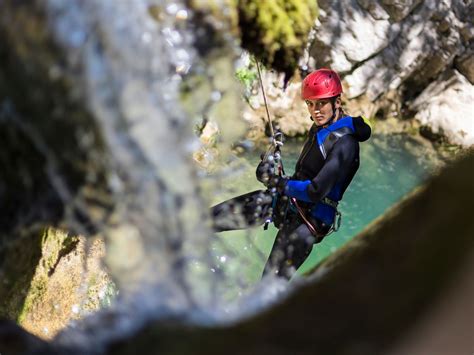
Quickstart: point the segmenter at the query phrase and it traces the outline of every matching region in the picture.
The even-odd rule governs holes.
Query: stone
[[[402,20],[417,6],[423,1],[421,0],[381,0],[381,6],[386,10],[393,22],[397,22]]]
[[[364,0],[358,0],[359,5],[370,13],[373,18],[377,20],[388,20],[390,17],[388,13],[385,10],[380,4],[380,3],[376,1]]]
[[[458,71],[467,78],[472,85],[474,85],[474,52],[473,48],[469,48],[471,49],[455,59],[455,66]]]
[[[319,4],[320,8],[320,14],[316,28],[317,35],[309,50],[309,54],[316,59],[317,67],[330,66],[335,70],[342,73],[349,72],[353,67],[355,63],[364,61],[380,51],[385,47],[392,37],[389,32],[390,22],[386,19],[376,19],[366,13],[356,0],[346,0],[338,2],[322,2]]]
[[[31,236],[36,242],[27,239],[15,241],[4,252],[5,258],[0,265],[0,270],[3,274],[2,281],[8,280],[8,283],[0,283],[0,317],[17,321],[20,325],[31,333],[44,339],[51,339],[71,322],[108,305],[115,296],[115,287],[102,264],[102,258],[105,254],[103,240],[87,240],[83,237],[70,236],[61,230],[49,229]],[[35,244],[39,244],[39,253]]]
[[[474,86],[462,75],[456,70],[446,71],[438,80],[431,83],[417,98],[409,107],[416,112],[415,118],[423,125],[429,126],[433,133],[439,133],[446,137],[448,141],[462,146],[467,147],[474,145],[473,103],[474,101]]]
[[[293,78],[285,88],[283,75],[272,72],[263,71],[262,75],[263,79],[263,84],[267,99],[270,116],[275,128],[280,130],[286,137],[295,137],[305,135],[312,123],[304,103],[300,97],[301,85],[299,77]],[[255,140],[261,140],[265,135],[269,135],[268,128],[268,120],[261,88],[259,87],[258,91],[252,98],[252,105],[246,105],[244,109],[244,117],[248,117],[251,133],[251,138]]]

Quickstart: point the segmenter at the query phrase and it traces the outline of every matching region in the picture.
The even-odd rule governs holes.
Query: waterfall
[[[200,148],[200,141],[194,131],[195,125],[204,119],[213,121],[221,131],[216,159],[222,167],[231,161],[230,146],[244,133],[244,122],[239,118],[240,89],[234,78],[234,63],[238,53],[232,36],[223,30],[209,38],[209,28],[195,24],[202,20],[196,11],[186,7],[184,1],[145,0],[127,1],[102,0],[45,0],[48,22],[56,40],[66,54],[67,67],[75,82],[74,94],[81,97],[94,117],[107,154],[96,158],[107,167],[107,188],[115,204],[111,213],[95,227],[106,237],[106,264],[119,290],[117,301],[114,307],[76,322],[57,337],[56,342],[67,347],[79,348],[87,352],[100,352],[101,346],[111,339],[132,331],[149,319],[176,318],[202,323],[211,323],[224,319],[222,312],[229,309],[222,300],[220,282],[227,275],[217,268],[211,245],[215,238],[208,222],[209,197],[213,195],[223,173],[228,175],[230,168],[209,176],[193,162],[193,153]],[[80,198],[63,193],[67,205],[81,206]],[[81,220],[69,208],[68,224],[81,227]],[[249,303],[249,312],[259,307],[259,302]],[[212,19],[217,30],[223,26],[219,19]],[[84,145],[91,144],[86,134],[81,139]],[[53,75],[60,69],[52,68]]]

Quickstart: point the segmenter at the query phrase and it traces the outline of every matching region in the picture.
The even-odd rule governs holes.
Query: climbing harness
[[[328,235],[339,230],[342,220],[342,215],[338,209],[338,202],[330,199],[331,198],[325,197],[321,200],[321,202],[330,206],[335,209],[335,215],[333,223],[330,228],[327,234],[325,235]]]

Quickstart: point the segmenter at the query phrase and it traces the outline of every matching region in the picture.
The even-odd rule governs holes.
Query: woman
[[[295,173],[291,178],[275,173],[273,159],[263,160],[257,168],[257,179],[267,187],[268,191],[255,191],[213,207],[212,212],[216,231],[235,229],[262,223],[270,213],[279,231],[264,269],[264,275],[269,273],[289,279],[308,256],[314,244],[320,242],[336,226],[337,206],[359,167],[359,142],[367,140],[370,136],[371,130],[362,117],[352,117],[345,114],[341,104],[342,84],[336,71],[324,68],[311,73],[302,81],[301,96],[307,106],[310,116],[314,123],[310,130],[306,141],[296,164]]]

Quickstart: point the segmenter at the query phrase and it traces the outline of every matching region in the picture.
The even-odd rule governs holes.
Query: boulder
[[[471,46],[468,51],[467,51],[462,55],[456,58],[455,62],[455,66],[458,71],[464,76],[468,79],[471,85],[474,85],[474,50],[473,45],[474,47],[474,41]]]
[[[5,258],[0,272],[2,282],[0,284],[0,317],[15,320],[28,331],[44,339],[51,339],[72,320],[80,318],[110,304],[111,300],[115,295],[115,288],[101,262],[104,255],[104,245],[102,239],[87,240],[83,237],[75,237],[59,230],[49,229],[29,238],[36,237],[35,242],[25,237],[12,243],[5,251]],[[39,244],[39,253],[37,249]]]
[[[410,106],[410,109],[416,112],[415,118],[423,125],[427,126],[432,133],[446,137],[449,142],[466,147],[474,144],[473,104],[474,100],[474,87],[467,79],[456,70],[447,71],[440,77],[429,85],[413,102]]]
[[[382,0],[381,5],[387,12],[389,14],[390,18],[393,22],[397,22],[402,20],[418,5],[423,1],[421,0],[417,0],[413,1],[409,0]]]

